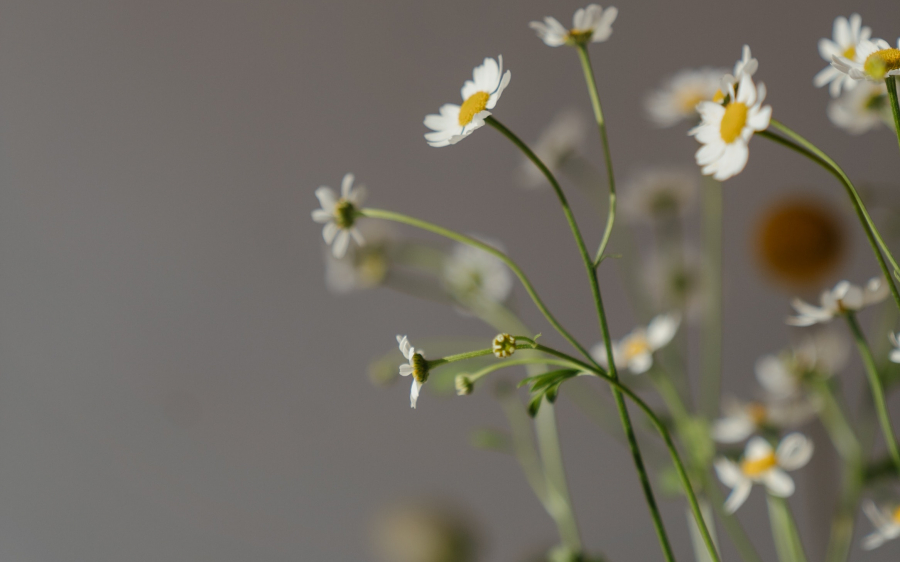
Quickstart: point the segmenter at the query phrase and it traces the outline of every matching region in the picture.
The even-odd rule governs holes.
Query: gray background
[[[348,170],[371,188],[371,203],[503,240],[565,323],[587,343],[598,337],[577,255],[549,191],[520,193],[511,178],[520,156],[489,128],[453,148],[433,149],[424,144],[422,117],[458,97],[459,86],[483,57],[502,53],[513,78],[494,114],[527,139],[533,139],[558,109],[573,105],[590,110],[577,59],[572,51],[546,48],[526,25],[550,13],[567,22],[579,2],[247,2],[159,0],[152,2],[6,0],[0,3],[0,408],[0,559],[5,561],[196,560],[369,560],[365,530],[374,512],[398,498],[432,495],[454,498],[484,526],[489,560],[512,561],[554,540],[554,531],[511,458],[471,449],[466,436],[472,428],[504,423],[489,395],[444,400],[425,393],[416,412],[408,409],[406,384],[375,390],[364,377],[367,360],[393,347],[393,334],[492,336],[489,330],[451,310],[386,291],[337,298],[326,293],[320,229],[308,219],[317,185],[337,185]],[[811,78],[823,65],[815,46],[837,15],[857,10],[880,36],[893,40],[898,33],[895,1],[835,2],[723,2],[624,2],[611,41],[592,49],[620,178],[648,163],[689,163],[697,144],[679,129],[655,131],[642,116],[641,95],[682,66],[730,65],[750,42],[776,116],[816,140],[856,178],[886,182],[898,173],[897,144],[886,129],[856,139],[834,129],[824,116],[827,94],[812,87]],[[746,171],[726,185],[725,385],[734,392],[751,388],[753,360],[787,342],[787,294],[766,282],[750,258],[748,237],[761,208],[782,192],[806,189],[846,207],[838,185],[821,170],[758,138]],[[563,400],[559,408],[573,494],[587,544],[619,561],[661,558],[625,451]],[[633,320],[611,267],[603,270],[614,335],[629,331]],[[858,282],[877,272],[850,214],[846,214],[858,251],[844,272]],[[679,555],[690,559],[681,501],[663,503]],[[799,475],[795,508],[800,512],[821,485]],[[765,526],[764,503],[758,490],[740,514]],[[858,561],[896,558],[896,543],[875,554],[855,553]],[[580,214],[588,238],[596,239],[601,225],[588,213]],[[823,536],[803,525],[815,559]],[[771,555],[770,539],[760,533],[761,550]]]

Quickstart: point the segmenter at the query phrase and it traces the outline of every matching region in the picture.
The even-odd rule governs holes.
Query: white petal
[[[399,374],[402,376],[408,376],[412,374],[413,372],[413,368],[411,365],[407,364],[401,364],[399,367]]]
[[[803,435],[795,432],[784,437],[778,447],[776,452],[776,456],[779,466],[787,470],[796,470],[806,465],[811,458],[814,448],[812,441]]]
[[[351,227],[349,231],[352,238],[356,241],[358,245],[362,246],[365,244],[365,240],[359,229],[355,227]]]
[[[411,408],[416,408],[417,399],[418,399],[420,391],[422,385],[417,379],[413,379],[411,386],[410,393],[410,400]]]
[[[753,461],[769,456],[772,452],[772,446],[764,438],[757,436],[749,441],[745,449],[744,458],[748,460]]]
[[[733,489],[731,493],[728,497],[723,507],[726,513],[733,514],[747,499],[752,489],[752,484],[749,480],[745,480],[735,487]]]
[[[350,240],[350,235],[347,230],[341,229],[335,237],[332,247],[334,257],[339,259],[344,257],[348,248]]]
[[[676,333],[680,323],[680,314],[674,312],[667,314],[659,315],[653,318],[649,324],[647,330],[647,339],[649,344],[653,350],[659,349],[669,343]]]
[[[311,215],[313,220],[318,223],[322,223],[323,224],[329,222],[334,219],[334,215],[322,209],[314,209]]]
[[[767,355],[762,357],[756,362],[755,369],[756,378],[762,387],[770,394],[777,396],[785,396],[793,393],[796,388],[796,381],[783,361],[776,356],[772,355]]]
[[[712,433],[713,439],[721,443],[734,443],[741,442],[752,434],[755,429],[755,425],[749,417],[743,416],[739,417],[726,417],[715,421],[712,428]]]
[[[646,353],[641,353],[631,358],[628,364],[629,370],[634,374],[641,374],[647,371],[652,366],[653,362],[652,354],[648,352]]]
[[[747,480],[736,463],[730,459],[722,458],[717,458],[714,464],[715,469],[718,477],[723,484],[731,488],[735,488]]]
[[[887,283],[880,277],[870,279],[865,288],[863,300],[864,306],[867,306],[881,302],[888,297],[890,293],[890,289]]]
[[[833,56],[838,55],[842,55],[843,51],[836,43],[829,39],[824,38],[819,40],[818,49],[821,57],[828,62],[831,62]]]
[[[771,118],[772,110],[771,106],[764,106],[758,111],[749,116],[747,124],[750,128],[756,131],[762,131],[768,128]]]
[[[347,198],[349,197],[353,184],[355,178],[353,173],[347,173],[343,178],[342,182],[341,191],[342,197]]]
[[[867,498],[867,499],[863,501],[862,510],[876,528],[880,529],[888,526],[892,524],[892,518],[890,514],[879,508],[872,500]]]
[[[768,471],[762,476],[762,480],[768,491],[771,495],[784,498],[792,495],[795,490],[795,485],[793,480],[787,473],[780,469],[775,468]]]
[[[337,201],[337,197],[334,191],[328,187],[322,186],[315,191],[315,194],[319,201],[322,209],[330,213],[332,213]]]
[[[332,244],[336,236],[340,230],[338,226],[333,222],[328,222],[323,228],[323,238],[326,244]]]

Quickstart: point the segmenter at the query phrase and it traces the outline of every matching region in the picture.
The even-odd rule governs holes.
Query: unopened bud
[[[498,358],[505,358],[511,356],[516,349],[516,341],[514,337],[504,333],[496,336],[493,341],[492,348],[493,354]]]

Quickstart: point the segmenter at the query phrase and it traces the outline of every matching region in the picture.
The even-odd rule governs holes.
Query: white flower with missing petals
[[[868,80],[874,82],[882,82],[888,76],[900,76],[900,39],[898,39],[898,48],[892,48],[888,42],[882,39],[860,41],[856,49],[856,58],[852,60],[840,55],[832,55],[832,66],[839,71],[854,80]]]
[[[670,127],[684,120],[698,120],[697,105],[703,101],[711,101],[721,103],[724,99],[724,94],[722,90],[722,78],[728,73],[721,69],[704,68],[699,70],[689,69],[680,71],[665,83],[663,87],[653,92],[646,97],[644,105],[650,120],[660,127]]]
[[[364,186],[353,187],[354,175],[348,172],[342,180],[341,195],[339,199],[331,188],[324,186],[319,187],[315,193],[322,208],[312,211],[312,217],[315,222],[324,224],[323,231],[323,237],[326,243],[332,245],[332,250],[334,257],[341,258],[345,255],[351,237],[360,245],[364,245],[364,238],[354,225],[357,217],[357,213],[365,197],[365,190]]]
[[[483,64],[473,69],[473,80],[466,81],[461,91],[463,105],[445,104],[439,109],[439,114],[432,114],[425,117],[424,125],[433,131],[425,134],[428,144],[434,147],[441,147],[456,143],[484,125],[486,117],[492,115],[489,110],[493,109],[510,80],[510,71],[503,72],[502,54],[497,60],[485,58]]]
[[[592,42],[604,42],[611,36],[613,23],[617,16],[617,10],[614,6],[603,10],[598,4],[591,4],[585,8],[578,9],[573,16],[573,29],[566,29],[559,21],[552,17],[545,17],[543,22],[533,21],[528,24],[548,46],[555,47],[563,45],[582,45]]]
[[[653,364],[653,353],[668,344],[673,338],[680,324],[680,316],[677,312],[659,315],[653,318],[646,328],[642,327],[635,328],[631,333],[612,345],[615,364],[617,368],[627,368],[634,374],[640,374],[646,372]],[[591,351],[591,355],[604,366],[608,364],[605,346],[600,342]]]
[[[900,537],[900,507],[896,507],[892,509],[877,506],[872,500],[866,499],[863,504],[863,511],[875,527],[875,531],[863,538],[862,547],[866,550],[871,550],[879,547],[886,542]]]
[[[837,99],[830,101],[827,110],[827,115],[833,124],[845,130],[851,134],[858,135],[883,125],[893,126],[893,122],[887,88],[884,83],[875,83],[867,81],[857,82],[850,80],[857,86]]]
[[[854,312],[866,307],[883,301],[889,294],[889,288],[881,277],[871,278],[864,288],[854,285],[847,281],[841,281],[831,290],[824,290],[820,297],[820,306],[814,306],[798,298],[793,299],[791,304],[798,315],[787,318],[786,323],[793,326],[809,326],[819,323],[827,323],[836,316],[850,312]]]
[[[402,377],[412,375],[412,382],[410,394],[410,402],[412,408],[416,408],[417,401],[421,388],[426,381],[429,375],[428,361],[424,357],[424,350],[416,350],[410,343],[407,336],[403,336],[397,335],[396,338],[401,352],[409,363],[399,365],[399,373]]]
[[[835,18],[833,26],[833,39],[822,38],[819,42],[818,47],[820,56],[830,64],[814,76],[814,83],[816,87],[822,87],[828,84],[831,97],[838,97],[842,89],[852,90],[858,83],[845,73],[834,67],[831,63],[834,56],[839,56],[858,63],[863,63],[864,59],[859,58],[858,48],[861,42],[868,41],[871,36],[871,29],[867,26],[862,26],[860,14],[854,13],[848,19],[842,16]]]
[[[795,487],[794,480],[785,472],[799,469],[808,463],[813,453],[813,443],[802,434],[792,433],[783,438],[777,448],[773,449],[769,442],[761,437],[755,437],[748,442],[743,457],[739,463],[726,458],[718,458],[715,463],[716,472],[721,482],[733,490],[724,504],[724,508],[727,513],[734,513],[747,499],[755,482],[765,485],[769,494],[778,497],[788,497],[793,494]]]
[[[900,333],[896,334],[890,332],[889,338],[891,342],[894,347],[891,351],[889,357],[891,361],[896,363],[900,363]]]
[[[742,51],[742,58],[734,65],[733,74],[726,74],[722,79],[721,83],[723,92],[731,86],[738,87],[743,76],[752,77],[758,68],[758,60],[752,57],[749,45],[744,45]]]

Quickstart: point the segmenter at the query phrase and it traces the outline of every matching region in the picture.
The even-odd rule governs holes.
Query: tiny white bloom
[[[573,156],[577,155],[585,140],[587,130],[585,117],[576,110],[565,110],[556,115],[532,147],[533,151],[551,172],[555,172],[566,164]],[[526,187],[533,188],[547,186],[546,177],[532,161],[526,158],[522,162],[519,175],[520,182]]]
[[[723,416],[715,421],[712,426],[712,436],[714,440],[723,443],[736,443],[745,440],[764,426],[768,418],[768,411],[764,404],[757,402],[750,402],[744,403],[734,399],[726,399],[723,404]]]
[[[743,72],[736,93],[733,85],[729,85],[730,102],[725,105],[709,101],[700,103],[697,108],[703,121],[689,132],[703,145],[696,153],[696,163],[701,166],[703,175],[712,175],[716,180],[723,181],[739,173],[744,169],[749,157],[748,143],[754,132],[764,130],[768,127],[772,111],[771,106],[762,106],[767,91],[764,84],[755,85],[749,74]]]
[[[684,120],[696,120],[698,116],[697,111],[697,105],[703,101],[720,102],[724,100],[724,94],[721,88],[723,76],[728,72],[722,69],[704,68],[699,70],[689,69],[680,71],[671,78],[659,89],[649,94],[645,99],[645,108],[650,120],[660,127],[670,127]]]
[[[900,363],[900,333],[896,334],[892,333],[889,334],[889,338],[891,342],[894,347],[891,351],[889,357],[891,361],[896,363]]]
[[[461,91],[463,105],[445,104],[439,108],[439,113],[425,116],[424,125],[433,131],[425,134],[428,144],[434,147],[441,147],[456,143],[484,125],[484,119],[491,115],[490,109],[495,107],[503,91],[509,83],[511,74],[509,70],[503,72],[502,54],[497,60],[485,58],[483,64],[473,69],[473,80],[466,81]]]
[[[866,82],[852,82],[859,85],[828,104],[827,114],[832,123],[852,134],[861,134],[885,124],[893,125],[890,103],[886,85],[882,83]]]
[[[366,241],[364,246],[350,248],[342,258],[336,258],[329,252],[326,257],[326,285],[332,292],[340,294],[374,287],[384,282],[390,272],[394,245],[390,231],[380,221],[360,223],[359,228]]]
[[[888,42],[882,39],[862,40],[856,48],[856,56],[853,60],[841,55],[832,55],[832,66],[839,71],[854,80],[868,80],[874,82],[881,82],[887,77],[900,75],[900,39],[898,39],[898,48],[892,48]]]
[[[496,257],[478,248],[465,244],[456,244],[445,259],[443,266],[443,282],[447,289],[455,296],[465,302],[488,301],[494,303],[502,303],[509,297],[513,286],[512,274],[505,264]],[[499,249],[503,248],[499,243],[479,237],[482,242]]]
[[[875,531],[863,538],[862,545],[865,550],[871,550],[881,546],[886,542],[900,537],[900,506],[893,509],[877,506],[872,500],[866,499],[863,504],[863,511],[875,527]]]
[[[397,335],[396,338],[401,352],[409,363],[399,365],[399,374],[402,376],[408,376],[412,375],[412,383],[410,393],[410,402],[412,408],[416,408],[417,401],[421,388],[428,377],[428,364],[424,357],[424,351],[420,349],[416,350],[410,343],[407,336],[403,336]]]
[[[624,183],[620,190],[620,210],[626,219],[652,221],[682,214],[696,198],[699,191],[699,178],[695,171],[689,171],[678,168],[650,168],[635,174]]]
[[[836,97],[840,94],[842,89],[851,90],[856,86],[857,82],[845,73],[832,66],[832,57],[839,56],[858,63],[863,63],[864,59],[859,59],[858,48],[861,42],[870,40],[872,30],[867,26],[862,26],[860,14],[854,13],[848,19],[842,16],[835,18],[833,26],[833,39],[822,38],[819,42],[818,47],[820,55],[829,65],[814,76],[814,83],[816,87],[822,87],[829,84],[829,91],[832,97]]]
[[[680,314],[674,313],[661,314],[653,318],[646,328],[642,327],[637,328],[620,340],[612,344],[614,361],[617,368],[627,368],[634,374],[640,374],[646,372],[653,364],[653,353],[668,344],[673,338],[680,324]],[[590,354],[603,365],[608,365],[606,350],[602,342],[593,347]]]
[[[573,24],[572,29],[566,29],[559,21],[552,17],[545,17],[543,22],[533,21],[528,24],[548,46],[555,47],[568,44],[572,45],[606,41],[612,34],[612,25],[617,16],[617,10],[614,6],[603,10],[598,4],[591,4],[584,8],[578,9],[573,16]]]
[[[726,513],[733,513],[745,502],[751,491],[753,483],[764,484],[769,494],[779,497],[788,497],[793,494],[795,487],[794,480],[785,472],[796,470],[806,465],[813,454],[813,443],[800,433],[791,433],[782,439],[776,450],[762,437],[756,436],[747,443],[743,457],[739,463],[726,458],[718,458],[715,463],[715,468],[720,481],[732,490],[724,505]]]
[[[743,76],[752,77],[758,68],[758,60],[752,57],[749,45],[744,45],[742,51],[742,58],[736,62],[733,70],[733,74],[726,74],[721,80],[723,92],[731,86],[738,87]]]
[[[831,290],[824,290],[820,297],[820,306],[814,306],[798,298],[793,299],[791,304],[798,315],[787,318],[786,323],[795,326],[809,326],[819,323],[826,323],[836,316],[848,312],[858,311],[863,308],[883,301],[889,294],[889,288],[882,278],[876,277],[870,280],[864,288],[854,285],[847,281],[841,281]]]
[[[312,217],[315,222],[324,224],[323,231],[323,237],[326,243],[332,245],[332,251],[335,258],[342,258],[346,253],[351,237],[360,245],[364,245],[364,238],[355,226],[356,212],[364,200],[365,196],[365,188],[361,185],[353,188],[354,174],[348,173],[343,177],[340,199],[331,188],[324,186],[319,187],[315,193],[320,203],[321,208],[312,211]]]

